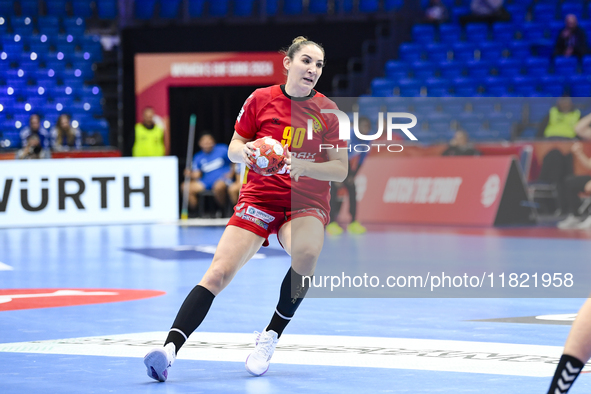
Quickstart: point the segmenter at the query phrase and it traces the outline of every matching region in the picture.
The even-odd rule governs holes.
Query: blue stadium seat
[[[408,77],[409,68],[409,64],[404,62],[393,60],[391,60],[386,63],[385,68],[385,73],[388,78],[392,79],[396,79],[402,77]]]
[[[441,43],[450,44],[460,41],[461,35],[461,29],[459,25],[453,24],[443,24],[439,26],[439,39]]]
[[[515,24],[508,22],[495,22],[492,27],[493,35],[494,42],[507,43],[511,41],[514,40],[515,36],[516,29],[515,28]]]
[[[160,18],[171,19],[178,17],[181,0],[160,0],[160,4],[159,15]],[[243,2],[237,2],[238,4]]]
[[[455,119],[461,126],[462,128],[466,130],[469,134],[481,130],[482,128],[483,121],[483,117],[481,114],[477,114],[466,112],[464,112],[457,115]]]
[[[516,58],[520,58],[522,59],[531,56],[531,48],[529,43],[523,41],[517,40],[513,40],[515,41],[510,42],[508,46],[509,52],[510,50],[511,57]]]
[[[11,16],[11,15],[15,15],[14,5],[14,1],[12,0],[0,0],[0,15]]]
[[[462,75],[464,67],[464,63],[449,61],[451,62],[441,62],[438,64],[438,68],[440,71],[441,77],[449,79],[460,77]]]
[[[582,2],[573,3],[569,3],[567,2],[562,4],[561,9],[561,18],[565,18],[564,17],[569,14],[573,14],[576,15],[578,19],[582,19],[583,17],[583,10],[584,8]]]
[[[414,42],[421,44],[427,44],[431,43],[435,41],[435,27],[430,24],[427,25],[423,24],[419,24],[412,27],[412,37]]]
[[[77,17],[87,18],[91,17],[93,12],[91,6],[91,1],[87,0],[73,0],[72,3],[72,7],[73,15]]]
[[[481,42],[478,46],[480,53],[480,60],[496,61],[502,58],[504,48],[502,44],[497,42]]]
[[[66,0],[47,0],[46,3],[46,9],[47,15],[58,16],[62,16],[66,15]]]
[[[217,0],[215,1],[209,2],[209,14],[210,16],[219,17],[224,17],[228,15],[229,7],[228,0]]]
[[[457,97],[471,97],[476,95],[478,86],[475,79],[470,78],[454,78],[453,83],[454,95]]]
[[[572,57],[557,56],[554,60],[554,73],[558,75],[562,75],[567,76],[576,73],[577,67],[577,59]]]
[[[328,1],[326,0],[310,0],[308,8],[310,13],[313,14],[327,14],[328,12]]]
[[[426,61],[418,61],[410,64],[413,75],[413,78],[417,79],[421,81],[434,76],[435,68],[434,63]]]
[[[377,12],[379,7],[379,1],[377,0],[359,0],[359,11],[363,13],[368,13]]]
[[[523,35],[523,39],[532,42],[539,41],[545,39],[545,30],[548,25],[548,22],[530,22],[524,24],[521,29]]]
[[[451,12],[452,22],[457,23],[459,22],[459,18],[462,16],[467,15],[471,13],[470,8],[471,7],[465,6],[457,6],[453,8],[452,7]]]
[[[417,61],[421,59],[422,49],[420,45],[409,43],[404,43],[399,46],[399,57],[401,60],[406,62]]]
[[[549,36],[550,39],[555,40],[558,36],[559,33],[563,30],[565,26],[564,24],[564,20],[561,20],[557,21],[553,21],[548,24]]]
[[[536,4],[533,8],[533,20],[537,22],[549,22],[555,20],[556,12],[556,4]]]
[[[584,56],[582,60],[582,73],[585,74],[590,74],[591,72],[591,56],[589,55],[585,56]]]
[[[507,95],[508,91],[508,82],[506,77],[500,77],[489,77],[483,80],[486,96],[491,97],[503,97]]]
[[[415,79],[405,79],[397,81],[399,92],[399,96],[404,97],[419,97],[421,90],[421,82]]]
[[[21,15],[26,16],[32,16],[30,17],[37,16],[39,13],[39,2],[36,0],[20,0],[19,2],[21,10]]]
[[[436,62],[447,61],[449,49],[448,45],[436,43],[426,44],[426,52],[428,60]]]
[[[506,140],[510,140],[512,135],[513,127],[513,121],[506,119],[496,119],[492,120],[489,120],[489,129],[493,134],[497,138],[505,139]]]
[[[508,58],[506,59],[501,59],[496,65],[497,70],[499,75],[505,77],[513,77],[521,74],[522,66],[522,60],[515,58]]]
[[[278,10],[278,0],[267,0],[266,3],[265,13],[269,16],[273,16],[277,14]],[[350,12],[350,11],[351,10],[347,11]],[[351,5],[352,7],[352,2]]]
[[[498,100],[491,99],[487,97],[480,98],[475,98],[470,101],[471,108],[473,113],[477,113],[482,114],[489,117],[496,113],[496,109],[495,107]],[[483,83],[484,85],[484,80]]]
[[[591,79],[589,75],[572,75],[568,77],[568,83],[570,86],[570,95],[573,97],[591,97]]]
[[[148,20],[152,18],[154,14],[155,5],[157,0],[144,0],[140,1],[134,1],[134,10],[135,18],[142,20]],[[214,4],[218,2],[216,1]]]
[[[466,40],[471,42],[480,43],[488,39],[488,25],[484,23],[468,23],[465,28],[466,36]]]
[[[117,0],[96,0],[98,11],[98,17],[101,19],[113,19],[117,18],[118,13],[117,6]]]
[[[32,33],[34,26],[32,18],[28,16],[25,16],[17,17],[16,16],[11,18],[11,25],[13,29],[13,30],[17,30],[21,31],[25,33],[32,34]],[[16,32],[15,32],[17,34],[21,34]]]
[[[431,97],[441,97],[449,95],[449,91],[451,87],[449,80],[442,78],[429,78],[425,80],[425,86],[427,90],[427,95]]]
[[[384,0],[384,10],[387,11],[396,11],[400,9],[404,4],[404,0]]]
[[[385,78],[376,78],[372,80],[371,86],[372,94],[377,97],[387,96],[391,96],[394,89],[397,83],[393,80]]]
[[[529,76],[540,76],[545,75],[548,73],[550,62],[548,58],[540,57],[531,57],[526,59],[525,64],[525,69]]]
[[[460,42],[453,44],[453,59],[457,61],[468,62],[466,61],[474,60],[475,44],[471,43],[463,42]]]
[[[284,0],[283,14],[288,15],[298,15],[302,14],[303,9],[302,0]]]
[[[78,37],[83,36],[86,28],[84,20],[80,17],[69,17],[63,19],[63,22],[65,33],[73,35],[75,38]]]
[[[490,71],[492,67],[491,62],[484,60],[480,61],[471,61],[466,63],[468,71],[468,76],[472,78],[481,79],[490,76]]]
[[[536,95],[537,89],[536,79],[528,76],[517,76],[512,79],[511,83],[513,87],[513,90],[515,94],[521,97],[531,97]]]
[[[233,14],[236,16],[252,16],[254,11],[254,0],[236,0],[234,4]],[[310,7],[311,11],[313,7],[312,3],[316,3],[316,1],[310,1]]]

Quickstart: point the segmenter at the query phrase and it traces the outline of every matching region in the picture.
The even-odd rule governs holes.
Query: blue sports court
[[[254,345],[254,330],[260,331],[268,323],[277,302],[279,285],[290,262],[275,239],[240,271],[229,287],[216,298],[207,319],[180,352],[166,383],[157,383],[147,376],[141,359],[151,347],[161,345],[181,302],[206,270],[224,227],[184,227],[173,224],[149,225],[65,227],[0,230],[0,379],[3,393],[302,393],[474,392],[483,393],[545,393],[573,319],[584,299],[482,298],[307,298],[280,340],[269,370],[263,377],[252,377],[244,370],[244,360]],[[591,251],[588,232],[577,230],[559,232],[551,228],[494,229],[399,226],[370,226],[367,235],[327,237],[319,265],[321,269],[325,256],[336,256],[351,243],[389,244],[367,250],[378,259],[390,245],[400,245],[399,253],[391,259],[393,265],[429,260],[436,271],[447,258],[475,263],[475,256],[486,254],[488,259],[514,259],[515,265],[534,257],[541,270],[563,265],[572,250],[582,257]],[[571,393],[589,392],[591,379],[583,372]]]

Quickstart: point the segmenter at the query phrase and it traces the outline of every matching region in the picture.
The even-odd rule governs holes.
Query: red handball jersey
[[[284,91],[284,85],[275,85],[270,87],[258,89],[247,98],[237,118],[235,129],[238,134],[247,139],[254,140],[264,137],[270,137],[288,145],[293,157],[317,163],[328,162],[327,148],[320,150],[320,144],[328,144],[346,149],[347,143],[339,139],[338,118],[332,114],[320,114],[321,109],[338,109],[335,103],[322,94],[313,90],[309,97],[291,97]],[[298,182],[292,181],[288,173],[278,174],[271,176],[262,176],[247,168],[243,183],[239,202],[248,201],[265,207],[292,210],[311,208],[323,209],[328,215],[330,208],[330,182],[317,180],[307,177],[300,177]],[[307,129],[308,119],[313,119],[313,138],[308,140]]]

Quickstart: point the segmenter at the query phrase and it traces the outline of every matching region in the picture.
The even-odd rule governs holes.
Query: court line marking
[[[513,376],[551,377],[562,352],[562,346],[525,345],[521,344],[424,339],[366,337],[309,335],[285,335],[278,345],[272,363],[299,365],[311,365],[439,371],[467,373],[478,373]],[[150,348],[162,345],[167,332],[147,332],[116,335],[0,344],[0,352],[34,353],[142,358]],[[253,348],[254,334],[196,332],[179,352],[179,360],[221,361],[242,363]]]
[[[4,263],[0,262],[0,271],[9,271],[13,270],[13,267],[10,266]]]

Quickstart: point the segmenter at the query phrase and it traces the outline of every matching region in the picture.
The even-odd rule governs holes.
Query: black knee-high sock
[[[584,363],[574,357],[563,354],[557,366],[548,394],[563,394],[567,393],[584,366]]]
[[[308,290],[311,280],[306,280],[304,285],[302,281],[302,276],[290,268],[285,277],[281,285],[280,296],[275,312],[266,330],[268,331],[272,330],[277,332],[279,338],[300,305]],[[292,291],[292,285],[293,287],[293,294]]]
[[[207,314],[214,299],[216,296],[203,286],[197,285],[192,290],[186,298],[181,307],[177,315],[166,340],[164,346],[173,341],[177,353],[182,346],[191,334],[202,322]]]

